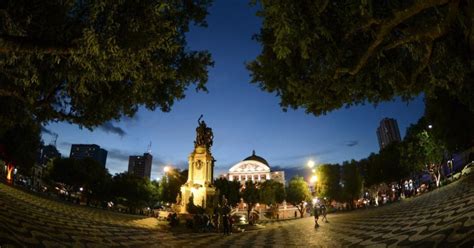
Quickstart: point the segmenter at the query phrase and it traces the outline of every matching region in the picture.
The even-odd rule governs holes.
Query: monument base
[[[203,208],[206,208],[209,203],[207,202],[213,199],[211,198],[215,195],[216,191],[214,187],[210,186],[204,186],[197,184],[195,184],[191,186],[187,184],[184,184],[181,188],[181,193],[182,199],[181,201],[182,205],[181,209],[181,213],[187,213],[187,208],[186,210],[190,198],[192,194],[193,198],[193,203],[195,206],[199,206]]]

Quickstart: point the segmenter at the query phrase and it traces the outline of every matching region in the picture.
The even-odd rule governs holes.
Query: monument
[[[191,196],[193,196],[193,204],[205,208],[209,200],[211,200],[213,195],[215,195],[215,188],[212,183],[213,179],[214,159],[210,151],[210,149],[213,143],[213,133],[211,128],[207,127],[206,123],[200,120],[203,118],[202,114],[198,120],[198,126],[196,129],[196,139],[194,142],[194,151],[189,155],[188,159],[189,169],[187,182],[181,186],[181,212],[185,214],[187,205]]]

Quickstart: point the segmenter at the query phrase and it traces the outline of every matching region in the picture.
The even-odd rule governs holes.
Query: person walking
[[[319,217],[319,212],[317,207],[315,205],[314,210],[314,214],[315,228],[319,227],[318,221]]]
[[[323,204],[321,207],[322,217],[322,221],[325,221],[325,223],[328,223],[327,216],[326,218],[327,213],[327,209],[325,205]]]

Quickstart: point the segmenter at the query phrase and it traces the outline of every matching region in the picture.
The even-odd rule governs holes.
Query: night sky
[[[397,119],[402,137],[409,125],[417,121],[423,113],[423,99],[420,97],[408,103],[398,100],[380,104],[376,108],[372,105],[360,106],[334,111],[324,116],[317,117],[307,114],[302,110],[283,112],[275,95],[261,91],[256,84],[250,84],[250,76],[245,67],[245,63],[255,58],[260,50],[259,44],[252,40],[252,35],[258,32],[261,20],[255,15],[256,8],[249,6],[248,1],[230,0],[216,0],[209,10],[208,28],[193,28],[188,35],[188,47],[197,50],[210,50],[216,65],[210,69],[207,87],[210,93],[196,92],[193,86],[188,89],[185,99],[175,103],[170,113],[164,113],[158,110],[153,112],[142,108],[133,119],[123,119],[119,122],[110,122],[92,131],[65,123],[52,123],[46,126],[47,130],[60,134],[56,145],[63,156],[68,157],[71,143],[95,143],[108,150],[107,167],[112,174],[128,170],[128,156],[142,154],[147,151],[148,144],[152,142],[151,148],[153,156],[152,178],[161,177],[163,166],[168,165],[187,169],[187,156],[192,152],[198,118],[202,113],[206,122],[214,131],[214,145],[211,150],[216,160],[216,175],[226,172],[230,166],[250,155],[253,150],[268,161],[272,167],[303,167],[310,158],[321,163],[334,163],[352,159],[361,159],[379,150],[376,134],[376,128],[383,117],[391,117]],[[53,137],[47,131],[42,133],[45,143],[49,143]]]

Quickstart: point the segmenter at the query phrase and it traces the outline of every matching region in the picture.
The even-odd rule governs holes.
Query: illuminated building
[[[229,169],[229,172],[226,176],[228,180],[233,181],[238,181],[244,184],[246,180],[251,180],[255,182],[261,182],[272,179],[285,185],[285,175],[284,171],[272,171],[268,162],[263,158],[255,154],[255,151],[253,151],[252,155],[246,158],[240,162],[236,164]]]

